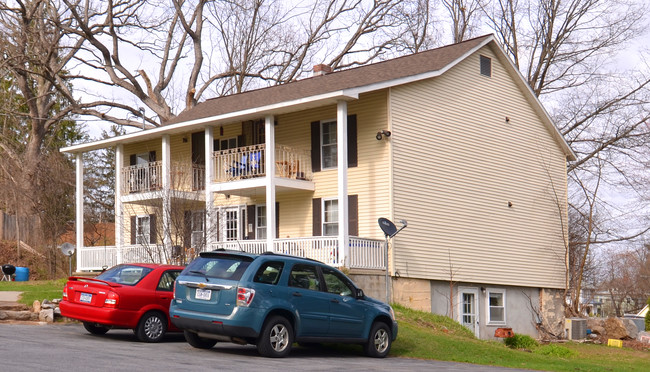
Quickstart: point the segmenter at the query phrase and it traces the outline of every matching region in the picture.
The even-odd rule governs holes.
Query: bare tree
[[[454,43],[462,42],[472,36],[473,31],[478,27],[481,8],[485,5],[483,0],[442,0],[442,4],[447,10],[450,17],[452,29],[452,39]]]

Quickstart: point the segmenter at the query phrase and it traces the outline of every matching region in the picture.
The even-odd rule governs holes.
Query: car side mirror
[[[359,299],[363,299],[365,297],[364,293],[362,289],[357,288],[356,293],[356,298]]]

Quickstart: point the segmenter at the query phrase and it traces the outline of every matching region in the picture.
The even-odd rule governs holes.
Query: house
[[[82,152],[109,147],[116,148],[116,247],[78,247],[77,270],[91,270],[121,262],[141,260],[184,262],[203,250],[227,248],[257,252],[272,251],[310,257],[348,270],[366,292],[382,299],[390,289],[391,301],[455,318],[482,338],[493,338],[496,328],[512,328],[515,333],[535,334],[563,329],[563,289],[565,285],[567,213],[566,161],[576,158],[538,100],[491,34],[445,47],[334,73],[325,66],[315,66],[315,76],[287,84],[206,100],[162,127],[62,149],[77,156],[77,229],[83,229]],[[408,220],[408,227],[391,240],[388,258],[389,287],[384,284],[384,236],[377,223],[379,217]]]

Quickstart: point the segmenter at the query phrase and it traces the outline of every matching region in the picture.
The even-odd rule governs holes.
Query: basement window
[[[480,74],[488,77],[491,77],[491,58],[481,55],[480,56]]]

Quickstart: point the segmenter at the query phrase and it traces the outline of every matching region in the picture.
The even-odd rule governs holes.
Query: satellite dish
[[[73,244],[69,243],[65,242],[67,243],[64,243],[59,247],[62,253],[67,256],[71,256],[75,251],[75,247]]]
[[[391,237],[397,232],[397,228],[393,222],[383,217],[378,219],[378,223],[380,227],[386,236]]]

